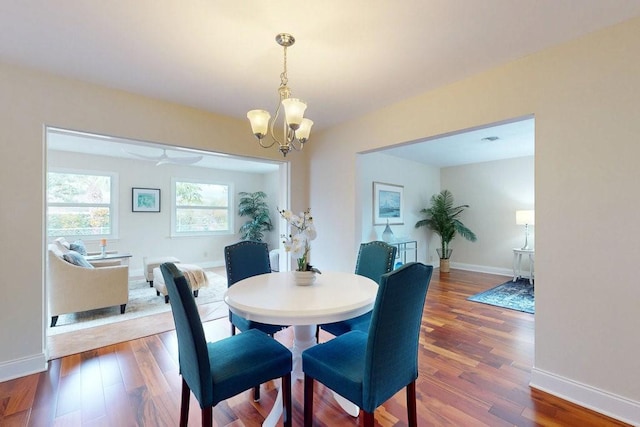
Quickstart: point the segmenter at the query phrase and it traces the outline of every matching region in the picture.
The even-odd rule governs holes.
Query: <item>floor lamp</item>
[[[522,250],[527,250],[531,249],[528,242],[529,231],[528,227],[535,224],[535,219],[534,210],[516,210],[516,225],[525,225],[525,240]]]

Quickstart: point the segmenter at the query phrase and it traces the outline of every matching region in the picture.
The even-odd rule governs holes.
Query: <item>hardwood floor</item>
[[[454,270],[441,276],[435,271],[428,294],[421,332],[420,373],[416,387],[419,426],[623,426],[627,425],[529,387],[534,345],[534,315],[466,301],[466,297],[506,281],[505,277]],[[178,374],[176,337],[174,330],[65,357],[51,361],[47,372],[0,383],[0,426],[178,426],[181,379]],[[269,383],[262,386],[261,402],[254,403],[249,390],[214,407],[214,426],[259,426],[272,406],[276,395],[275,383]],[[359,419],[350,417],[339,408],[326,388],[316,382],[314,401],[314,426],[359,426]],[[402,390],[375,412],[376,426],[406,426],[406,396]],[[303,420],[303,381],[295,381],[293,389],[293,425],[300,426]],[[229,321],[225,318],[204,323],[208,340],[219,339],[229,335]],[[200,408],[192,396],[189,426],[200,425]],[[291,344],[292,332],[288,329],[276,335],[285,344]],[[329,339],[330,335],[321,335],[321,339]]]

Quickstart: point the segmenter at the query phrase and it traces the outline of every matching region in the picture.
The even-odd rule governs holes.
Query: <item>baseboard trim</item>
[[[513,277],[513,270],[504,268],[486,266],[469,264],[451,262],[449,267],[452,268],[469,271],[484,273],[500,275],[504,276]]]
[[[640,402],[633,401],[617,395],[538,369],[532,368],[530,386],[534,388],[616,419],[632,425],[640,425]]]
[[[0,364],[0,382],[6,381],[45,371],[48,369],[47,359],[44,353],[39,354],[24,358],[1,363]]]

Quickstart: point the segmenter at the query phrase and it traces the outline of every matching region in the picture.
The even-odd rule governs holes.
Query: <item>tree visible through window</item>
[[[175,181],[175,234],[197,234],[215,232],[225,232],[230,230],[229,197],[230,193],[228,185],[180,181]]]
[[[112,190],[112,183],[113,177],[109,175],[70,173],[49,172],[47,184],[47,235],[51,237],[66,236],[107,236],[112,235],[113,215],[114,210],[112,204],[113,197]]]

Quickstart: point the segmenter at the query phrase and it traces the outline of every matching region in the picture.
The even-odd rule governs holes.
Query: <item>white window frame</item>
[[[48,174],[53,173],[81,175],[106,176],[110,177],[111,183],[110,193],[111,197],[109,205],[111,229],[110,234],[80,235],[76,234],[61,236],[70,239],[96,240],[105,239],[118,239],[119,209],[119,173],[108,171],[59,168],[52,168],[47,170],[46,185],[46,195],[45,199],[46,205],[46,236],[48,240],[59,236],[49,236],[48,211],[49,206],[57,206],[61,207],[76,206],[86,207],[95,206],[104,206],[97,204],[82,204],[60,203],[49,203],[48,198],[48,185],[49,181]]]
[[[190,178],[182,178],[172,177],[171,182],[171,237],[186,237],[201,236],[224,235],[234,234],[234,220],[235,216],[234,201],[234,188],[233,183]],[[210,231],[184,232],[178,232],[176,229],[178,207],[176,197],[177,199],[176,183],[183,182],[189,183],[226,186],[228,190],[228,205],[226,208],[228,212],[228,230]],[[225,209],[224,207],[214,206],[205,206],[198,208],[207,209]]]

